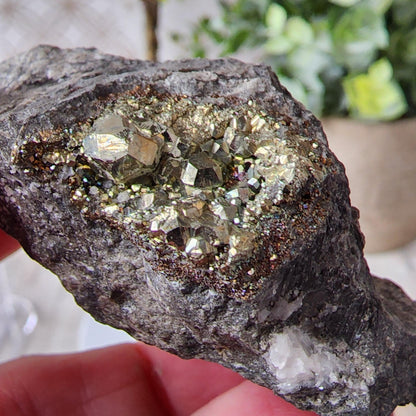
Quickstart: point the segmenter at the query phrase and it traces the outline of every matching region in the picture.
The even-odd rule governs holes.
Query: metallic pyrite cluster
[[[299,152],[290,148],[290,138],[283,134],[280,123],[264,113],[251,101],[245,106],[224,109],[208,104],[195,104],[189,98],[123,97],[105,108],[99,117],[85,124],[79,133],[67,132],[66,147],[42,152],[41,164],[54,173],[65,168],[66,175],[73,184],[72,200],[82,205],[82,212],[98,211],[99,215],[112,218],[124,224],[136,224],[148,231],[149,242],[156,244],[164,243],[187,256],[199,260],[206,258],[228,263],[251,255],[256,245],[258,219],[265,215],[273,215],[283,197],[283,191],[295,178],[297,165],[310,159],[300,161]],[[317,143],[311,143],[311,150],[316,149]]]

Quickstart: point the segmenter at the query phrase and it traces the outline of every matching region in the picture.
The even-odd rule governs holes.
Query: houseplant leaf
[[[406,100],[402,91],[398,83],[392,79],[393,71],[391,65],[387,59],[383,58],[375,62],[369,69],[368,73],[348,77],[344,80],[343,84],[348,103],[349,108],[353,116],[363,119],[372,120],[392,120],[398,118],[405,113],[407,109]]]
[[[367,6],[358,7],[358,6],[347,10],[335,25],[333,32],[334,49],[333,53],[336,61],[353,71],[364,71],[373,60],[378,49],[385,48],[388,44],[388,34],[384,26],[384,19],[372,9]]]
[[[287,36],[293,43],[300,44],[304,45],[312,42],[314,37],[312,26],[308,22],[302,18],[297,16],[289,18],[286,25],[285,32]]]
[[[267,32],[270,37],[276,37],[280,35],[284,30],[287,19],[287,13],[285,9],[278,4],[274,3],[269,6],[266,13],[265,21]]]

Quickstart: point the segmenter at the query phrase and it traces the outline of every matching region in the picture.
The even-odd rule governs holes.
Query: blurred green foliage
[[[254,54],[272,66],[284,85],[313,112],[319,115],[338,115],[371,120],[391,120],[406,116],[416,116],[416,0],[239,0],[231,1],[219,0],[221,13],[217,19],[202,18],[194,27],[190,38],[182,38],[195,57],[206,57],[208,50],[220,51],[221,56],[229,56],[244,51]]]

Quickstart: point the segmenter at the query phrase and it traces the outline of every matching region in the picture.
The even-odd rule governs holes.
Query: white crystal
[[[271,335],[268,350],[264,356],[275,376],[280,394],[287,394],[294,393],[302,388],[314,388],[323,389],[336,383],[344,385],[349,391],[350,397],[362,398],[359,400],[368,400],[368,387],[374,383],[374,367],[362,356],[348,347],[346,343],[341,341],[335,346],[329,346],[313,339],[299,328],[294,326],[285,328],[282,332]],[[365,372],[357,373],[357,368],[367,368]],[[340,353],[339,357],[335,352]]]
[[[266,357],[267,360],[275,372],[276,378],[278,382],[279,392],[283,394],[293,393],[303,387],[312,387],[327,386],[338,381],[341,377],[340,373],[344,370],[344,364],[337,356],[332,353],[323,345],[316,345],[312,339],[298,328],[293,327],[291,328],[285,328],[282,332],[272,336],[271,341],[270,348]]]

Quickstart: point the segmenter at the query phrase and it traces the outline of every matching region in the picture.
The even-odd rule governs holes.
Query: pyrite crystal
[[[294,100],[267,67],[244,64],[235,60],[190,60],[158,64],[124,59],[85,49],[65,50],[42,46],[0,64],[1,226],[17,238],[32,257],[57,274],[79,304],[100,321],[122,329],[141,340],[187,358],[196,357],[216,361],[269,388],[301,408],[313,410],[321,415],[389,415],[396,405],[415,400],[416,368],[415,305],[394,283],[370,276],[362,251],[363,238],[359,230],[357,211],[350,206],[348,185],[342,165],[330,151],[319,121]]]

